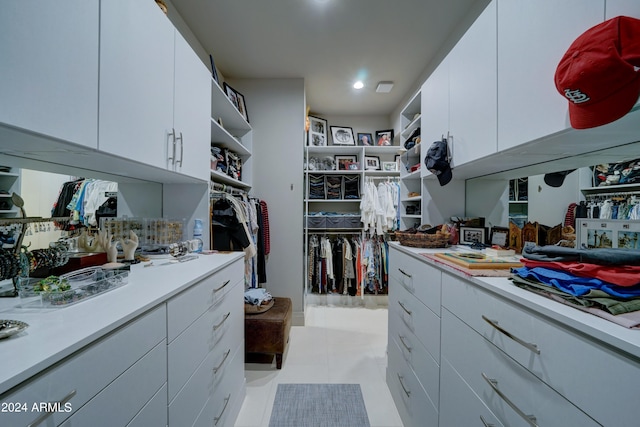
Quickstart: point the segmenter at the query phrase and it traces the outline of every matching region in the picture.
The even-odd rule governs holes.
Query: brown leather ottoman
[[[245,353],[262,353],[275,354],[277,370],[282,368],[282,359],[288,342],[292,316],[292,304],[290,298],[274,298],[274,306],[265,312],[257,314],[245,314]]]

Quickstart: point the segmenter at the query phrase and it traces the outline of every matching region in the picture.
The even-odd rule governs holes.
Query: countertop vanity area
[[[3,367],[0,371],[0,418],[5,426],[42,425],[83,426],[232,425],[241,407],[245,393],[244,364],[244,312],[243,308],[244,274],[243,252],[198,255],[198,259],[186,262],[173,262],[169,259],[158,259],[132,266],[127,284],[90,299],[62,308],[34,308],[15,299],[1,301],[0,318],[22,321],[29,325],[25,330],[1,341],[0,352]]]
[[[405,426],[509,426],[513,425],[546,426],[637,426],[640,412],[634,396],[640,381],[640,331],[627,328],[517,287],[506,277],[473,277],[422,255],[426,253],[468,250],[457,247],[442,249],[425,249],[404,247],[396,243],[390,245],[390,263],[389,328],[387,382]]]

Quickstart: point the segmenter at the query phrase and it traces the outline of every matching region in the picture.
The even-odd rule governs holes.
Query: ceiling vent
[[[379,82],[376,88],[376,92],[381,93],[389,93],[392,89],[394,84],[390,81],[382,81],[380,82]]]

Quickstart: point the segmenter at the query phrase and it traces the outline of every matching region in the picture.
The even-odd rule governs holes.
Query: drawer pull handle
[[[526,414],[519,408],[498,389],[497,384],[497,380],[489,378],[485,373],[481,373],[483,378],[491,387],[496,394],[503,400],[522,418],[532,427],[538,427],[537,421],[535,416]]]
[[[224,364],[230,353],[231,349],[229,349],[225,354],[225,355],[223,359],[219,365],[213,369],[214,374],[217,374],[218,371],[222,366]]]
[[[412,347],[408,346],[405,341],[404,337],[402,335],[398,335],[400,340],[403,345],[407,350],[407,351],[411,353],[412,349]]]
[[[402,376],[399,374],[397,374],[400,384],[404,392],[407,396],[407,397],[411,397],[410,396],[411,391],[406,388],[403,382],[403,376]]]
[[[222,321],[213,327],[213,331],[216,331],[223,325],[230,315],[230,312],[228,312],[224,317]]]
[[[225,281],[220,287],[214,289],[213,292],[216,293],[221,290],[225,287],[230,283],[230,280]]]
[[[484,427],[495,427],[495,424],[491,423],[489,423],[484,419],[482,415],[480,415],[481,422],[483,423]]]
[[[412,311],[407,309],[405,305],[400,301],[398,301],[398,303],[407,314],[412,315]]]
[[[231,395],[230,393],[224,400],[225,400],[225,402],[222,410],[219,415],[220,416],[214,417],[214,425],[217,425],[224,413],[229,402]]]
[[[409,278],[412,278],[412,275],[407,273],[400,268],[397,269],[401,272],[399,273],[401,273],[405,276]]]
[[[516,342],[520,344],[531,351],[537,354],[540,354],[540,350],[536,344],[526,342],[515,336],[503,328],[499,326],[497,321],[491,320],[486,317],[487,316],[482,315],[482,318],[494,328],[509,338]]]
[[[27,427],[34,427],[39,425],[54,413],[55,412],[44,412],[37,418],[29,424],[28,423]],[[77,391],[75,389],[71,391],[64,397],[58,402],[58,406],[62,406],[66,403],[72,398],[76,395]]]

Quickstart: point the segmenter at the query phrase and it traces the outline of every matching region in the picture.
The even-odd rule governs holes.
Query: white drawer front
[[[169,401],[170,403],[182,387],[204,359],[215,347],[234,348],[243,341],[244,333],[243,287],[242,283],[237,283],[213,306],[192,324],[172,342],[168,345],[168,379]]]
[[[401,350],[394,344],[389,346],[388,351],[387,384],[395,403],[404,425],[407,427],[413,427],[438,426],[438,411],[433,402],[429,398],[420,384],[413,371],[404,360],[401,354]]]
[[[403,253],[392,247],[390,251],[390,277],[398,282],[407,290],[412,293],[430,309],[437,315],[440,316],[441,299],[441,271],[425,262]]]
[[[165,384],[133,419],[127,426],[128,427],[167,426],[167,386]]]
[[[444,309],[443,314],[443,360],[449,362],[476,394],[483,399],[484,403],[504,425],[527,425],[523,416],[533,415],[539,426],[577,426],[584,427],[600,425],[512,359],[501,350],[485,339],[455,316]],[[522,414],[518,414],[517,410],[510,406],[509,401],[517,407]],[[497,392],[490,384],[495,381]]]
[[[440,407],[440,425],[444,427],[449,427],[476,426],[480,427],[485,426],[502,427],[503,425],[487,407],[469,387],[453,368],[446,359],[442,361],[441,370],[442,397]]]
[[[640,363],[616,353],[577,333],[562,327],[526,309],[494,296],[474,285],[457,278],[445,274],[443,280],[444,285],[443,304],[457,316],[535,375],[605,426],[613,418],[621,425],[634,425],[640,417],[640,405],[628,405],[623,412],[619,410],[619,394],[608,391],[617,390],[625,396],[635,391],[640,383]],[[513,339],[484,320],[482,316],[491,321],[505,332],[511,335]]]
[[[165,340],[166,311],[163,305],[129,323],[95,343],[89,345],[84,349],[64,360],[49,370],[24,383],[0,398],[1,402],[27,402],[29,406],[28,412],[2,414],[2,425],[27,425],[38,418],[40,414],[31,412],[31,404],[43,402],[59,402],[69,395],[68,403],[73,411],[51,413],[44,425],[58,425],[81,407],[159,343]]]
[[[81,427],[85,426],[102,427],[126,426],[166,382],[166,344],[162,342],[152,350],[81,408],[71,417],[61,425],[65,427]]]
[[[389,347],[395,344],[399,348],[404,361],[408,364],[415,373],[422,386],[437,408],[438,406],[440,382],[438,362],[432,357],[415,335],[394,313],[389,312],[389,327],[388,331],[389,343]]]
[[[243,280],[244,268],[243,260],[240,259],[216,272],[173,298],[167,304],[167,318],[168,322],[167,335],[168,342],[171,342],[184,330],[202,314],[217,301],[221,299],[235,284]]]
[[[407,291],[401,286],[390,286],[388,308],[390,321],[393,313],[399,317],[409,330],[411,330],[424,346],[432,357],[439,363],[440,357],[440,317],[430,310],[412,294]]]

